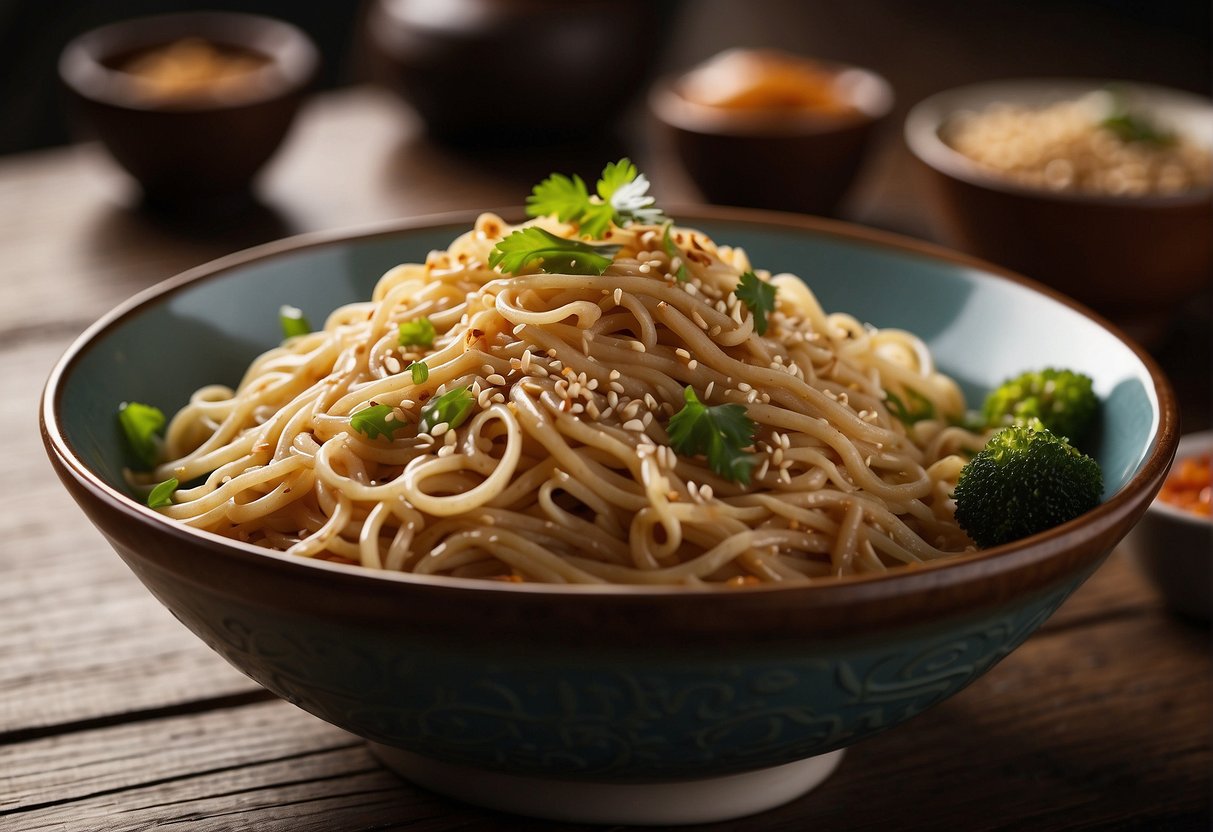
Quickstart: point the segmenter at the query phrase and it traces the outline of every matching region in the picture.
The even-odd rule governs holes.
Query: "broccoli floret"
[[[986,548],[1022,538],[1066,522],[1095,507],[1100,501],[1103,486],[1101,469],[1095,460],[1083,454],[1037,421],[1028,424],[1011,426],[995,434],[986,445],[962,470],[954,493],[956,520],[979,546]]]
[[[1039,419],[1047,430],[1080,444],[1094,421],[1101,403],[1092,388],[1092,379],[1088,376],[1068,370],[1048,368],[1040,371],[1029,371],[1006,381],[988,395],[984,403],[983,414],[987,427],[1002,427],[1014,424],[1023,424],[1034,418]]]

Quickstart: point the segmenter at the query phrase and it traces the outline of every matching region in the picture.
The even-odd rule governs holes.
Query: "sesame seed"
[[[683,348],[678,348],[675,350],[675,354],[685,359],[690,359],[690,352]]]
[[[640,432],[644,431],[645,427],[644,423],[639,419],[632,418],[625,422],[622,426],[624,430],[631,431]]]
[[[614,392],[621,395],[625,393],[625,389],[623,385],[617,381],[612,381],[609,385],[609,389]]]
[[[698,365],[698,361],[692,358],[687,365],[688,369],[694,371]]]
[[[484,364],[481,368],[481,372],[486,375],[491,374],[495,372],[495,367],[491,364]]]
[[[492,402],[500,404],[505,402],[505,396],[501,392],[497,392],[492,395],[491,400]]]
[[[526,327],[526,323],[521,323],[512,328],[512,332],[515,336],[519,335]]]
[[[629,342],[632,349],[635,351],[643,353],[646,352],[645,346],[642,342],[633,340]]]
[[[709,337],[716,337],[722,331],[722,327],[719,325],[713,325],[709,331]]]
[[[765,477],[770,467],[770,458],[764,458],[761,463],[756,476],[757,479],[761,479]]]
[[[393,356],[387,356],[384,360],[384,365],[389,372],[393,374],[397,374],[401,372],[402,366],[399,360]]]
[[[614,291],[613,298],[615,305],[621,305],[622,301],[622,288],[618,287]]]
[[[708,327],[706,322],[697,310],[692,310],[691,316],[694,323],[701,329],[707,329]]]
[[[455,450],[454,446],[448,445],[444,445],[437,453],[437,457],[444,458],[453,455]]]
[[[446,433],[449,429],[449,423],[445,422],[441,422],[434,426],[430,433],[434,437],[439,437]]]
[[[648,263],[643,263],[638,267],[638,271],[642,274],[648,274],[651,272],[651,268]]]
[[[520,367],[523,372],[527,372],[530,368],[532,356],[531,350],[529,348],[524,351],[521,359],[520,360]]]
[[[619,399],[619,394],[616,390],[612,389],[607,393],[607,401],[609,406],[613,408],[618,405]]]
[[[487,376],[486,381],[490,384],[496,386],[503,386],[506,382],[505,378],[501,375],[497,373],[492,374]]]

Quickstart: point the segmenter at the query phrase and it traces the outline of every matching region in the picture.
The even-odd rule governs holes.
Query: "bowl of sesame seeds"
[[[905,121],[905,138],[931,191],[941,230],[955,246],[1040,280],[1131,327],[1134,334],[1149,340],[1174,307],[1207,287],[1213,267],[1213,242],[1208,230],[1213,223],[1213,101],[1194,94],[1144,84],[1102,80],[1032,79],[984,83],[938,93],[915,105]]]
[[[238,383],[251,359],[282,342],[282,304],[315,321],[370,294],[380,276],[401,262],[421,262],[475,222],[472,215],[421,218],[357,232],[305,236],[238,253],[171,278],[122,304],[83,333],[51,373],[40,419],[48,455],[66,488],[135,574],[178,619],[225,659],[282,698],[365,740],[386,764],[422,786],[488,807],[546,818],[601,823],[685,824],[718,821],[762,811],[801,796],[831,775],[849,745],[897,726],[962,690],[1027,639],[1096,567],[1142,513],[1160,486],[1177,440],[1177,408],[1168,384],[1149,356],[1091,313],[1053,291],[989,264],[930,245],[836,222],[789,214],[671,206],[670,215],[744,251],[769,270],[801,275],[826,310],[847,310],[860,322],[915,331],[972,402],[1023,366],[1078,365],[1107,393],[1092,452],[1104,471],[1104,501],[1083,517],[1021,541],[882,573],[792,583],[640,585],[519,582],[395,571],[275,551],[170,520],[130,496],[114,403],[128,399],[179,409],[204,385]],[[534,360],[561,373],[565,397],[584,420],[621,403],[641,425],[656,403],[640,398],[612,403],[612,373],[592,379]],[[778,469],[788,445],[774,436],[758,453]],[[761,391],[738,389],[752,406],[762,406]],[[446,446],[454,432],[434,427],[434,440]],[[712,500],[700,485],[690,499]]]

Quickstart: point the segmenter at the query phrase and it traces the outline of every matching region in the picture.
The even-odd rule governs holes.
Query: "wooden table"
[[[538,157],[503,167],[429,146],[393,98],[359,89],[315,100],[264,181],[260,210],[206,221],[156,217],[130,208],[130,190],[97,147],[84,146],[0,160],[0,369],[7,395],[0,397],[0,455],[7,467],[0,488],[0,829],[133,830],[173,824],[196,830],[532,829],[538,824],[453,803],[403,782],[377,764],[362,742],[276,699],[224,663],[171,618],[135,580],[70,500],[51,472],[36,432],[36,400],[52,363],[81,328],[130,294],[187,267],[244,246],[290,233],[448,209],[516,204],[542,173],[581,161],[602,162],[601,148]],[[836,774],[813,794],[776,811],[715,828],[742,830],[861,829],[1209,829],[1211,659],[1207,630],[1172,618],[1130,563],[1118,552],[1033,638],[972,687],[900,728],[853,747]],[[847,210],[864,221],[921,234],[909,183],[897,177],[896,144],[874,165],[884,179]],[[640,154],[669,201],[692,197],[659,153]]]

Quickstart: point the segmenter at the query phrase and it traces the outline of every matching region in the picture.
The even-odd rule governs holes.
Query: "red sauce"
[[[1213,500],[1213,485],[1211,485],[1211,465],[1213,454],[1207,453],[1180,460],[1170,473],[1159,494],[1159,499],[1190,512],[1206,517],[1210,517]]]

